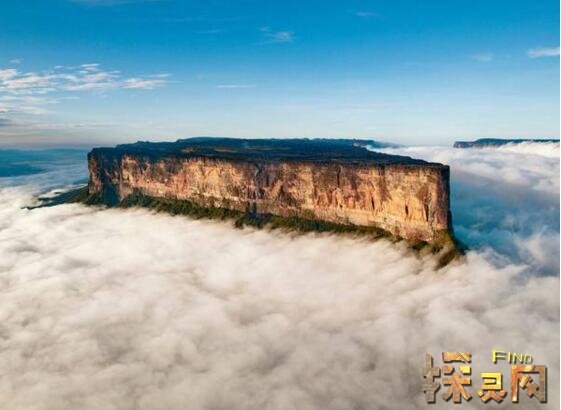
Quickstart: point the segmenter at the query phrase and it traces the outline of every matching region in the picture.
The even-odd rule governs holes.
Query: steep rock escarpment
[[[197,138],[168,143],[140,143],[93,149],[88,156],[90,179],[88,187],[89,193],[103,198],[106,203],[115,204],[136,193],[150,197],[189,201],[200,206],[223,208],[244,212],[313,219],[341,224],[380,228],[400,238],[438,243],[452,238],[449,196],[449,167],[444,165],[368,151],[353,141],[303,140],[250,140]]]

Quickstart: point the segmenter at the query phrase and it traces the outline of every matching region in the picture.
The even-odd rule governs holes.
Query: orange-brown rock
[[[218,207],[253,213],[306,218],[344,224],[379,227],[401,238],[436,243],[451,236],[451,219],[449,205],[449,166],[403,157],[371,152],[351,141],[339,140],[249,140],[196,138],[169,143],[140,143],[95,149],[87,156],[90,174],[89,194],[101,194],[109,202],[119,202],[135,192],[152,197],[186,200],[207,207]]]

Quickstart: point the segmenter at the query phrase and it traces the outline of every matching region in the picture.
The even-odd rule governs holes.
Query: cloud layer
[[[13,179],[0,190],[0,363],[0,397],[9,409],[223,409],[354,409],[358,408],[413,409],[424,406],[420,376],[423,354],[455,349],[474,352],[474,373],[500,368],[508,384],[508,366],[491,365],[490,350],[499,348],[532,354],[538,362],[549,366],[549,402],[546,406],[522,396],[523,408],[559,408],[559,276],[536,273],[559,261],[558,251],[544,254],[544,262],[537,263],[527,233],[511,230],[531,256],[517,260],[488,246],[469,252],[466,261],[434,273],[431,258],[419,258],[401,245],[320,235],[297,236],[246,229],[237,231],[228,224],[197,221],[139,210],[119,211],[71,205],[31,210],[22,209],[37,191],[52,186],[54,178],[30,183],[30,179]],[[467,161],[465,172],[482,177],[493,188],[488,197],[512,196],[514,187],[537,199],[524,203],[517,212],[526,216],[535,232],[559,230],[546,218],[531,219],[540,203],[554,205],[552,196],[559,193],[559,164],[536,171],[530,154],[501,153],[506,159],[494,165],[506,174],[501,178],[488,170],[492,160],[480,151],[439,149],[432,153],[418,149],[415,153],[451,160],[454,166]],[[489,408],[476,397],[465,408]],[[514,208],[511,202],[497,201],[506,215]],[[484,222],[479,228],[481,235],[491,235],[492,228]],[[66,183],[84,174],[74,169]],[[434,408],[449,408],[451,404],[440,401]],[[473,203],[480,197],[455,199]],[[471,226],[459,216],[459,226]],[[473,394],[480,380],[474,375]],[[460,181],[454,171],[453,189]],[[481,167],[473,165],[479,156]]]
[[[457,149],[445,147],[412,147],[384,150],[388,152],[412,156],[451,165],[452,193],[452,206],[456,235],[470,246],[481,249],[490,248],[507,256],[515,262],[531,264],[536,271],[551,274],[559,274],[559,260],[559,143],[544,144],[525,143],[513,144],[491,149]]]

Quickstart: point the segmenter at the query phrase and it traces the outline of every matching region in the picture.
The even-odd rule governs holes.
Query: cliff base
[[[449,234],[449,230],[443,230],[438,233],[438,239],[432,243],[420,240],[414,241],[408,241],[378,227],[341,224],[315,219],[313,215],[309,218],[294,216],[287,217],[269,214],[260,214],[217,207],[205,207],[191,201],[148,196],[136,191],[120,201],[115,201],[111,195],[91,194],[86,186],[46,198],[39,198],[41,202],[40,208],[68,203],[81,203],[87,205],[99,205],[111,208],[130,208],[139,207],[175,215],[182,215],[197,219],[231,220],[236,228],[242,228],[246,226],[262,229],[279,230],[289,232],[310,233],[308,232],[331,233],[374,240],[383,238],[395,243],[405,241],[411,249],[420,255],[434,254],[437,258],[437,269],[441,268],[464,255],[465,247]]]

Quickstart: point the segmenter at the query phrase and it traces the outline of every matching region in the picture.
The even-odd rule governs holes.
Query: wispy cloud
[[[14,126],[14,122],[11,119],[3,117],[0,117],[0,127],[3,127]],[[1,107],[0,109],[0,115],[2,112]]]
[[[205,35],[221,34],[227,32],[227,30],[225,29],[207,29],[205,30],[196,30],[193,32],[194,34]]]
[[[12,68],[8,69],[0,69],[0,81],[9,80],[17,76],[18,75],[18,71],[15,69]]]
[[[265,38],[264,43],[289,43],[294,41],[295,37],[293,31],[273,31],[268,27],[263,27],[259,30],[264,34]]]
[[[96,6],[105,7],[115,6],[119,5],[135,3],[145,3],[161,1],[162,0],[69,0],[70,2],[84,5],[96,7]]]
[[[86,70],[91,71],[95,71],[98,69],[99,65],[100,64],[94,63],[90,63],[86,64],[82,64],[80,67]]]
[[[56,66],[54,69],[39,73],[33,72],[22,72],[14,68],[0,69],[0,96],[4,94],[19,95],[40,95],[54,92],[77,91],[104,91],[114,89],[126,89],[130,88],[145,89],[153,89],[165,85],[169,74],[165,73],[148,76],[126,78],[120,71],[114,70],[109,71],[101,69],[99,64],[89,63],[73,67]]]
[[[25,95],[21,96],[17,95],[0,95],[0,113],[9,114],[32,114],[36,115],[41,114],[45,114],[49,111],[44,107],[50,104],[55,104],[63,99],[47,98],[40,96],[33,96]]]
[[[215,88],[222,89],[242,89],[255,88],[255,85],[251,84],[222,84],[215,86]]]
[[[21,63],[21,59],[15,58],[13,59],[12,59],[8,62],[11,64],[19,64]]]
[[[370,18],[379,16],[379,14],[371,11],[356,11],[355,14],[357,17],[364,18]]]
[[[472,58],[477,61],[482,62],[489,62],[493,60],[494,60],[494,54],[489,52],[482,52],[484,53],[479,53],[472,55]]]
[[[15,68],[0,68],[0,114],[12,120],[22,120],[21,116],[49,114],[48,106],[70,99],[76,99],[80,93],[89,92],[101,93],[119,89],[126,90],[134,89],[151,90],[165,85],[170,74],[166,73],[144,76],[127,77],[117,70],[103,70],[98,63],[88,63],[77,66],[59,66],[43,72],[25,72]],[[13,123],[4,122],[5,127]]]
[[[130,89],[153,89],[157,88],[166,83],[166,81],[162,79],[149,79],[135,78],[131,78],[124,81],[121,88]]]
[[[555,57],[560,55],[560,48],[558,47],[539,47],[537,48],[533,48],[528,50],[527,53],[528,57],[532,58],[551,57]]]

